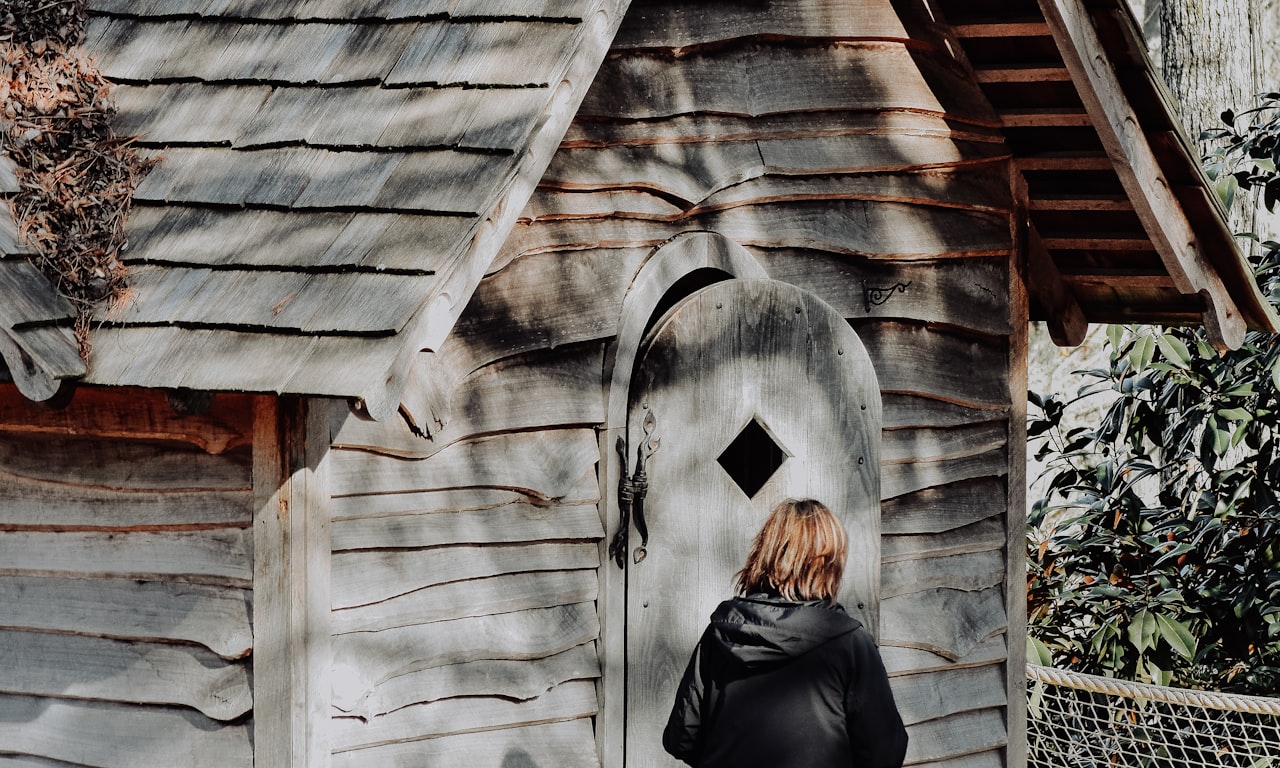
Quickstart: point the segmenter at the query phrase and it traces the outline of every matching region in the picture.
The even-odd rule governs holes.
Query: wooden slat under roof
[[[609,45],[626,3],[616,0],[92,0],[86,47],[115,86],[116,133],[142,135],[140,147],[161,160],[135,192],[124,259],[132,284],[126,302],[96,317],[86,382],[114,385],[315,394],[358,398],[376,416],[394,412],[412,354],[437,344],[447,333],[546,166]]]
[[[1139,30],[1123,0],[936,0],[982,88],[1001,117],[1005,134],[1026,185],[1031,228],[1030,265],[1033,319],[1047,320],[1058,343],[1078,343],[1088,322],[1204,323],[1219,346],[1239,346],[1246,328],[1277,331],[1277,316],[1256,286],[1247,262],[1242,258],[1164,86],[1149,59]]]

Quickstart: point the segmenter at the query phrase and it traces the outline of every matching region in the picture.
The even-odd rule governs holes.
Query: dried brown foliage
[[[151,164],[140,157],[129,138],[115,136],[110,127],[109,85],[81,49],[86,19],[85,0],[9,0],[0,22],[0,149],[16,163],[21,191],[9,201],[25,241],[37,252],[32,261],[79,310],[76,330],[83,353],[88,354],[89,319],[96,303],[120,298],[126,289],[124,267],[118,256],[124,243],[123,226],[133,189]]]

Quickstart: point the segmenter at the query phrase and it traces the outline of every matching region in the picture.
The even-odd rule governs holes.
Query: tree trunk
[[[1255,36],[1259,38],[1259,74],[1258,83],[1262,91],[1280,91],[1280,40],[1275,33],[1280,23],[1280,0],[1258,0],[1254,12]]]
[[[1197,139],[1201,131],[1222,126],[1220,114],[1227,109],[1239,111],[1253,107],[1259,89],[1260,33],[1256,33],[1256,0],[1160,0],[1160,38],[1162,74],[1181,110],[1182,120],[1192,138],[1203,154],[1207,145]],[[1230,224],[1237,233],[1254,231],[1256,202],[1251,197],[1240,199],[1230,212]]]

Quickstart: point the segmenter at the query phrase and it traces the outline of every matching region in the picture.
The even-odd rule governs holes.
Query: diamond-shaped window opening
[[[781,446],[757,417],[753,417],[717,458],[717,462],[748,497],[752,499],[791,455]]]

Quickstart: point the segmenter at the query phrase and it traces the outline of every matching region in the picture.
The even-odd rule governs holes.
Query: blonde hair
[[[754,540],[743,569],[736,574],[736,581],[739,594],[745,595],[757,592],[773,592],[790,601],[823,600],[835,603],[848,552],[848,538],[844,527],[832,511],[820,502],[812,499],[788,499],[775,506]]]

